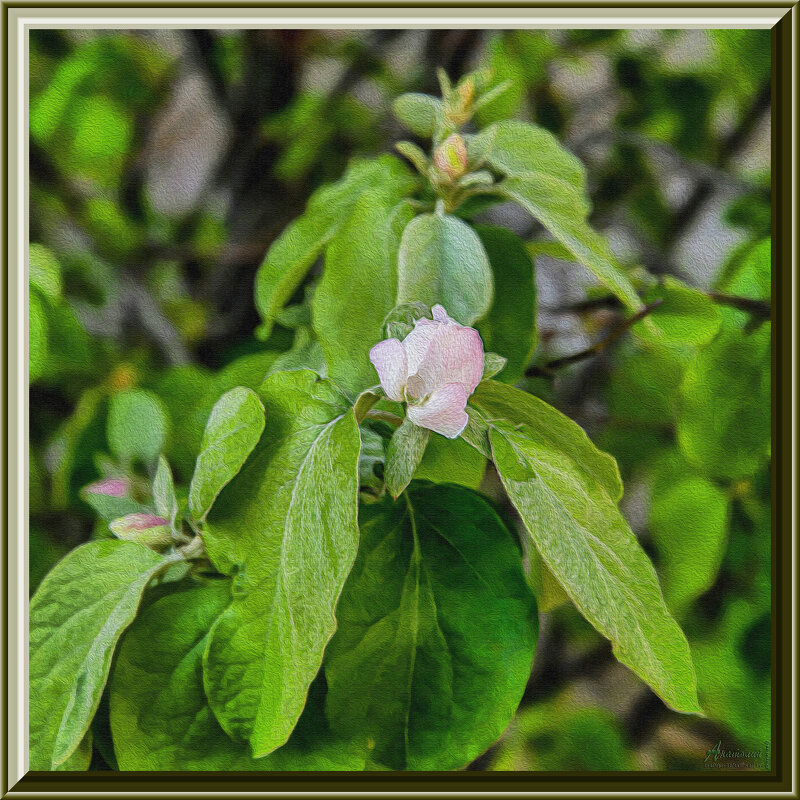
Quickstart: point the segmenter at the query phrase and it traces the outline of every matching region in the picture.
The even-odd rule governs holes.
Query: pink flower
[[[460,325],[450,318],[440,304],[433,308],[433,321],[425,318],[416,321],[414,328],[402,342],[394,338],[381,341],[370,350],[370,359],[378,373],[381,385],[388,398],[400,402],[407,402],[407,417],[416,425],[432,430],[449,438],[456,438],[464,429],[469,419],[465,410],[468,397],[472,394],[482,378],[484,363],[483,342],[475,329]]]

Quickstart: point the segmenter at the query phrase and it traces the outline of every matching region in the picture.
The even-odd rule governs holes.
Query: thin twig
[[[733,307],[746,312],[759,319],[769,319],[771,315],[771,306],[769,301],[727,294],[713,290],[705,291],[695,287],[691,287],[696,291],[706,295],[709,299],[718,304]],[[599,309],[608,310],[621,308],[621,303],[616,297],[609,295],[589,299],[565,306],[542,306],[541,310],[556,314],[567,313],[582,313]]]
[[[563,367],[600,354],[611,344],[621,337],[628,329],[641,320],[662,304],[664,300],[660,298],[645,306],[632,316],[623,320],[620,324],[611,329],[605,336],[593,345],[579,352],[552,360],[541,366],[530,366],[524,374],[528,377],[552,377],[555,371]]]

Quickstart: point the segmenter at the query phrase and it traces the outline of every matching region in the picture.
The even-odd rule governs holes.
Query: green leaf
[[[629,278],[619,265],[606,239],[590,227],[586,219],[590,207],[586,195],[566,179],[538,172],[533,172],[508,178],[498,185],[499,190],[509,199],[517,203],[542,223],[559,242],[565,246],[578,262],[585,266],[631,310],[638,309],[642,304]]]
[[[481,382],[470,400],[468,409],[472,418],[476,410],[484,424],[493,420],[506,420],[515,425],[525,425],[538,442],[555,451],[571,452],[582,468],[616,502],[622,497],[623,487],[616,462],[613,457],[597,449],[582,429],[570,419],[539,398],[499,382],[490,380]]]
[[[92,731],[88,730],[86,734],[71,755],[64,761],[54,768],[56,771],[88,771],[91,762],[93,739]]]
[[[670,277],[665,277],[662,285],[655,287],[646,294],[645,303],[661,302],[645,319],[633,326],[632,331],[646,343],[673,345],[682,344],[702,345],[712,340],[719,330],[721,322],[721,315],[717,306],[708,296],[697,290],[684,285],[679,281]]]
[[[407,93],[397,97],[393,103],[393,111],[396,118],[410,131],[421,138],[432,138],[443,119],[444,115],[442,103],[439,99],[430,95],[419,93]]]
[[[728,294],[753,299],[769,300],[771,296],[771,240],[767,238],[759,241],[749,249],[743,258],[737,260],[726,268],[717,285],[718,290]]]
[[[47,370],[48,356],[48,326],[44,303],[38,291],[32,290],[29,293],[29,380],[33,382],[44,376]]]
[[[464,488],[414,485],[399,501],[365,506],[361,513],[361,540],[357,561],[337,608],[339,627],[326,652],[325,672],[328,685],[326,712],[334,731],[350,739],[376,764],[392,769],[443,770],[463,767],[495,741],[512,718],[528,680],[538,629],[535,601],[523,577],[519,548],[496,514],[480,496]]]
[[[750,476],[767,462],[770,450],[771,408],[770,325],[764,326],[748,336],[737,330],[724,330],[711,343],[700,350],[687,369],[681,388],[677,426],[678,442],[688,461],[709,476],[733,480]]]
[[[508,359],[493,352],[486,351],[484,355],[484,363],[482,379],[486,380],[495,376],[506,366]]]
[[[383,321],[395,305],[397,292],[397,259],[401,233],[414,214],[408,203],[395,204],[381,198],[380,193],[366,192],[355,206],[350,216],[328,247],[323,275],[314,293],[312,304],[313,324],[327,361],[330,377],[346,390],[357,392],[375,383],[377,374],[369,359],[369,349],[383,338]]]
[[[499,380],[514,384],[521,376],[530,361],[536,346],[537,337],[536,322],[536,289],[534,277],[534,266],[523,241],[507,229],[488,226],[478,226],[477,231],[491,264],[494,281],[494,300],[487,316],[478,326],[485,348],[503,356],[509,361],[500,373]]]
[[[174,562],[134,543],[106,540],[87,543],[68,554],[46,577],[31,601],[29,662],[30,678],[30,769],[53,770],[72,755],[86,733],[99,703],[117,641],[136,614],[143,591],[155,576]]]
[[[430,167],[429,159],[422,149],[413,143],[405,141],[395,143],[395,148],[399,153],[407,158],[421,175],[426,176]]]
[[[334,385],[308,371],[278,373],[266,379],[260,392],[270,424],[239,475],[221,492],[205,524],[204,539],[211,559],[220,571],[235,575],[233,603],[216,624],[206,652],[205,682],[212,709],[229,735],[250,740],[254,756],[264,755],[285,743],[302,710],[308,687],[320,667],[323,649],[335,630],[334,606],[355,557],[358,538],[357,517],[359,433],[352,407]]]
[[[167,434],[167,414],[162,402],[157,396],[145,390],[133,389],[111,395],[107,425],[107,439],[112,452],[124,462],[136,457],[147,465],[152,464],[164,447]]]
[[[513,177],[523,173],[543,173],[562,179],[583,192],[586,186],[586,170],[581,161],[563,147],[555,136],[549,131],[536,125],[512,120],[506,120],[497,123],[482,131],[482,135],[492,132],[491,137],[492,145],[484,157],[491,166],[506,176]]]
[[[440,303],[453,318],[464,325],[470,325],[485,315],[491,305],[493,290],[491,268],[485,251],[474,229],[457,217],[436,213],[418,215],[405,228],[401,240],[398,261],[398,303],[421,302],[429,306]]]
[[[175,529],[178,512],[178,505],[172,473],[168,462],[163,456],[159,456],[158,466],[153,483],[153,499],[157,514],[168,520],[172,529]]]
[[[728,500],[724,493],[708,480],[690,475],[676,482],[670,481],[668,485],[655,484],[652,489],[649,516],[649,527],[659,555],[659,567],[663,580],[663,593],[668,606],[677,614],[683,612],[689,604],[712,586],[719,570],[726,549],[727,533]]]
[[[490,439],[495,464],[504,486],[541,557],[577,607],[592,625],[612,642],[616,657],[640,676],[671,707],[684,712],[702,713],[696,697],[696,683],[687,640],[664,604],[655,570],[616,506],[617,497],[594,476],[581,457],[590,445],[582,430],[572,422],[572,442],[564,438],[561,446],[555,447],[527,426],[496,420],[490,424]]]
[[[421,461],[430,437],[430,431],[413,424],[407,417],[394,433],[389,443],[386,455],[385,478],[386,486],[392,497],[397,498],[405,489],[413,477]]]
[[[53,252],[48,248],[40,244],[31,243],[29,247],[29,281],[31,286],[35,286],[45,297],[54,302],[60,300],[63,290],[61,272],[61,268]]]
[[[460,438],[450,439],[437,433],[432,433],[421,462],[415,473],[415,477],[437,483],[451,483],[475,489],[480,485],[486,466],[486,459]]]
[[[264,409],[258,395],[250,389],[237,387],[224,394],[213,408],[206,427],[189,491],[189,508],[194,518],[200,521],[204,519],[223,487],[228,484],[239,471],[261,436],[265,424]]]
[[[203,583],[187,582],[173,586],[170,592],[154,600],[137,617],[123,639],[109,683],[111,727],[120,769],[147,771],[182,770],[301,770],[361,769],[363,763],[349,754],[344,746],[331,737],[324,724],[316,724],[313,737],[293,736],[288,744],[273,754],[261,759],[252,759],[246,745],[227,736],[212,713],[203,689],[202,657],[212,626],[231,602],[229,581],[214,580]]]
[[[255,289],[256,306],[262,319],[261,338],[266,339],[270,333],[276,314],[286,303],[318,256],[346,220],[363,193],[372,189],[380,190],[396,201],[414,189],[416,180],[397,157],[383,156],[374,160],[354,160],[341,180],[318,190],[313,194],[303,215],[290,224],[270,248],[256,276]]]

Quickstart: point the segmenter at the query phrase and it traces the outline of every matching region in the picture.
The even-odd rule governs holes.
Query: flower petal
[[[441,323],[430,320],[426,318],[421,318],[415,322],[415,327],[405,338],[402,344],[405,350],[408,366],[408,374],[412,375],[417,372],[437,331],[441,327]]]
[[[463,386],[458,383],[451,383],[434,391],[426,402],[420,405],[409,404],[407,408],[407,416],[414,424],[431,430],[451,439],[457,438],[467,425],[468,416],[465,410],[467,399],[467,395]]]
[[[369,357],[378,374],[380,383],[386,394],[391,399],[401,403],[404,399],[403,392],[408,376],[408,367],[405,349],[399,340],[392,338],[380,342],[370,349]]]
[[[482,341],[477,330],[451,322],[439,325],[416,372],[409,366],[409,375],[415,375],[421,379],[425,394],[429,394],[439,388],[451,383],[458,383],[463,386],[467,396],[471,395],[482,378],[484,363],[484,350]]]

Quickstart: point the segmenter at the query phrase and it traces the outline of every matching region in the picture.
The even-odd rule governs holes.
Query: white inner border
[[[87,16],[51,16],[52,9],[26,9],[27,16],[16,19],[17,68],[16,99],[17,164],[15,176],[17,209],[25,209],[19,216],[17,228],[18,252],[9,258],[9,265],[16,264],[17,344],[9,365],[9,376],[16,360],[16,429],[10,424],[10,465],[16,466],[16,511],[13,533],[10,529],[8,576],[16,573],[16,595],[8,590],[9,645],[14,634],[17,652],[8,657],[9,702],[8,779],[9,793],[20,797],[32,794],[11,789],[28,771],[28,655],[28,408],[28,304],[27,300],[28,178],[28,32],[31,28],[140,29],[187,28],[305,28],[360,29],[401,28],[482,28],[486,29],[601,28],[772,28],[788,11],[784,8],[691,9],[705,16],[680,17],[683,9],[665,10],[661,16],[636,15],[637,9],[527,9],[452,9],[466,14],[456,17],[443,16],[444,9],[409,9],[392,17],[361,15],[358,9],[327,9],[324,16],[310,16],[320,9],[264,9],[256,15],[249,9],[207,10],[200,16],[191,16],[192,9],[175,9],[175,16],[153,17],[91,15],[92,9],[79,10]],[[797,446],[796,368],[797,317],[793,303],[790,323],[792,332],[791,413],[791,486],[795,486]],[[797,139],[794,135],[787,172],[791,177],[792,208],[797,209]],[[792,730],[796,731],[796,631],[792,624]],[[793,226],[790,249],[792,263],[790,289],[793,300],[797,298],[797,232]],[[532,796],[552,793],[537,791],[469,792],[469,796]],[[376,792],[331,791],[291,793],[300,796],[349,796]],[[621,793],[616,791],[559,792],[565,796],[615,796]],[[769,796],[797,796],[797,762],[792,760],[792,791]],[[279,795],[283,793],[262,791],[254,792],[224,791],[229,796]],[[787,110],[794,126],[796,119],[796,82],[792,85],[791,107]],[[793,531],[797,531],[796,496],[792,495],[790,517]],[[219,792],[175,792],[174,796],[219,796]],[[795,623],[797,596],[793,572],[791,615]],[[791,71],[797,76],[796,44],[792,36]],[[418,792],[380,792],[387,796],[412,796]],[[655,796],[681,796],[682,792],[647,792]],[[798,10],[796,5],[789,12],[796,32]],[[59,791],[58,796],[84,796],[83,792]],[[790,556],[795,565],[796,545],[792,536]],[[710,796],[730,796],[729,792],[704,792]],[[141,792],[114,792],[122,796],[139,796]],[[743,790],[735,794],[764,794],[757,790]],[[443,796],[464,796],[459,792],[437,792]],[[9,289],[14,287],[15,277],[9,275]]]

